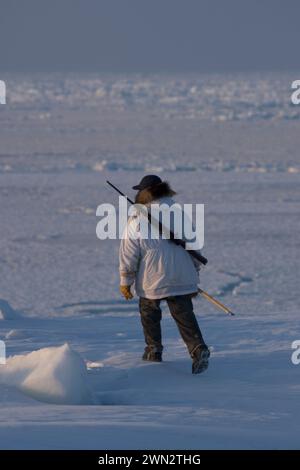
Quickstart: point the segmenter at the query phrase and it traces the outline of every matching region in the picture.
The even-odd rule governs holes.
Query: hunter
[[[161,321],[162,315],[160,305],[163,300],[167,302],[169,310],[178,327],[181,336],[186,345],[192,360],[192,373],[197,374],[207,369],[210,352],[204,340],[193,310],[192,298],[197,295],[199,278],[200,263],[196,260],[183,248],[160,236],[154,239],[150,237],[143,237],[139,235],[140,217],[145,217],[137,211],[133,216],[129,217],[125,233],[120,246],[120,291],[127,301],[133,298],[131,288],[134,284],[136,293],[139,297],[139,308],[146,345],[142,359],[146,361],[161,362],[163,350],[161,328]],[[171,207],[175,202],[174,197],[176,193],[171,188],[169,184],[155,175],[146,175],[133,189],[138,191],[135,198],[135,203],[144,205],[149,212],[152,204],[166,204]],[[131,236],[132,232],[135,232],[135,236]]]

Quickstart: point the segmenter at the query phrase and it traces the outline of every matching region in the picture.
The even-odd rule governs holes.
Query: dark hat
[[[154,175],[147,175],[145,176],[144,176],[138,185],[132,187],[134,188],[131,189],[138,190],[142,190],[156,185],[162,183],[162,181],[158,176]]]

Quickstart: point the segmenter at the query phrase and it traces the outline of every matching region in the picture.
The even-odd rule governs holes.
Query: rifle
[[[170,230],[168,230],[170,235],[170,241],[177,245],[182,247],[182,248],[186,249],[186,242],[183,240],[175,237],[175,233]],[[196,251],[194,250],[187,250],[189,254],[200,262],[201,264],[206,265],[208,261],[207,258],[206,258]],[[127,196],[123,193],[115,186],[110,182],[107,180],[106,182],[121,195],[127,199],[127,200],[130,204],[134,204],[134,202]],[[162,234],[164,230],[163,226],[161,222],[162,221],[155,220],[159,227],[159,233]],[[150,224],[154,222],[153,221],[151,217],[151,215],[147,210],[147,216]]]
[[[223,311],[233,317],[234,313],[224,305],[205,291],[199,288],[198,289],[198,293],[204,297],[204,298]],[[207,259],[195,250],[187,250],[189,254],[199,261],[201,264],[206,265],[208,261]],[[176,238],[174,232],[170,231],[170,241],[180,246],[186,250],[186,243],[184,240]],[[107,180],[107,184],[117,191],[121,196],[125,197],[130,204],[135,204],[130,198],[120,191],[117,187]],[[155,221],[158,225],[160,234],[164,233],[163,232],[163,224],[159,221]],[[147,210],[147,215],[149,223],[153,223],[153,220],[151,219],[151,215]]]

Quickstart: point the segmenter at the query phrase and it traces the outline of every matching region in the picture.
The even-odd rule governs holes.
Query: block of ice
[[[18,355],[8,358],[5,366],[0,368],[0,383],[15,387],[24,393],[40,401],[59,404],[85,404],[90,403],[91,397],[89,389],[87,385],[87,371],[85,363],[78,353],[73,350],[67,343],[59,347],[44,348],[25,355]]]

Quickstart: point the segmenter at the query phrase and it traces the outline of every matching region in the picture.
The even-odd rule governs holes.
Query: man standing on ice
[[[137,212],[135,216],[130,217],[127,224],[126,231],[120,246],[120,291],[126,300],[132,299],[131,286],[135,283],[135,289],[139,298],[139,307],[146,345],[142,360],[148,361],[161,362],[163,348],[161,336],[161,313],[160,304],[163,299],[167,302],[170,312],[176,323],[182,338],[186,345],[193,362],[191,371],[195,374],[202,372],[207,369],[210,352],[202,336],[197,320],[193,311],[192,297],[197,294],[199,280],[198,275],[200,264],[190,256],[188,252],[181,247],[160,236],[156,238],[138,236],[140,224],[138,219],[145,216]],[[166,204],[171,207],[175,202],[173,197],[176,193],[171,189],[168,183],[162,181],[157,175],[146,175],[133,189],[138,191],[135,200],[135,204],[144,204],[149,211],[151,204]],[[132,232],[136,232],[137,236],[131,236]]]

